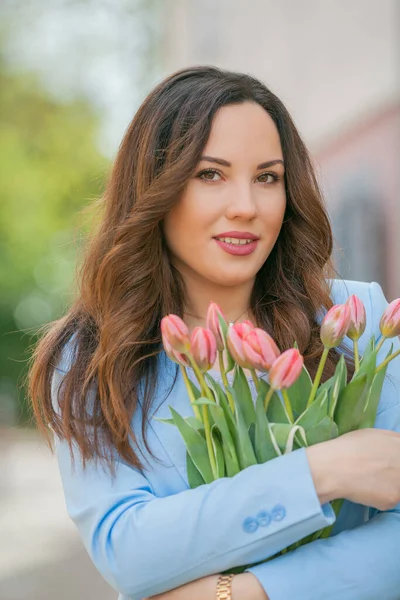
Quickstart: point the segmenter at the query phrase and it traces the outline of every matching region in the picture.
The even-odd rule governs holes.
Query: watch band
[[[219,600],[232,600],[232,581],[235,574],[231,574],[227,575],[220,575],[217,582],[216,599]]]

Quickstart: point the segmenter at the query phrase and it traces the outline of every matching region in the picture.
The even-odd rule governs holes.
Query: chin
[[[216,285],[223,287],[236,287],[248,284],[254,281],[256,274],[252,271],[245,273],[224,273],[212,276],[209,277],[209,280]]]

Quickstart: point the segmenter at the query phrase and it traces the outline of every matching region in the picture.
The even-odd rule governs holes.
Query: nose
[[[227,218],[231,219],[240,218],[246,220],[251,220],[256,216],[257,212],[256,198],[251,183],[243,183],[235,185],[231,190],[231,195],[227,204],[226,213]]]

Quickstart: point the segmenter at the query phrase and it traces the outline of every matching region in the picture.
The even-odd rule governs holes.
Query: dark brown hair
[[[116,451],[124,461],[139,469],[144,468],[137,441],[130,424],[138,404],[139,383],[144,383],[140,397],[142,405],[142,433],[146,446],[146,425],[157,379],[157,356],[161,350],[160,320],[167,313],[183,314],[186,291],[181,277],[171,264],[162,231],[163,219],[184,191],[186,183],[193,174],[208,139],[215,114],[223,106],[253,101],[264,108],[274,121],[279,132],[286,168],[287,207],[283,225],[275,247],[257,275],[251,299],[251,309],[257,323],[273,336],[282,351],[296,341],[312,376],[323,350],[315,314],[332,306],[330,282],[334,275],[331,259],[332,231],[308,152],[285,106],[266,86],[252,76],[211,67],[198,66],[181,70],[164,79],[144,100],[123,138],[102,199],[103,210],[100,225],[88,244],[78,276],[78,295],[67,315],[48,326],[33,355],[29,381],[29,393],[38,426],[47,434],[49,424],[57,436],[77,445],[83,461]],[[51,380],[65,344],[74,335],[72,366],[65,375],[58,410],[52,404]],[[331,350],[325,370],[325,379],[332,376],[339,354]]]

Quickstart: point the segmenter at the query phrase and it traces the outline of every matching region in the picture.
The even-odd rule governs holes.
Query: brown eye
[[[217,181],[217,179],[213,177],[216,175],[220,176],[220,173],[216,170],[212,169],[208,169],[200,172],[197,176],[199,178],[204,180],[205,181],[212,182]]]
[[[266,178],[270,177],[272,180],[268,181],[265,179],[260,183],[264,183],[269,184],[276,182],[279,178],[280,177],[276,174],[271,172],[267,173],[264,173],[259,176],[258,179],[262,178]]]

